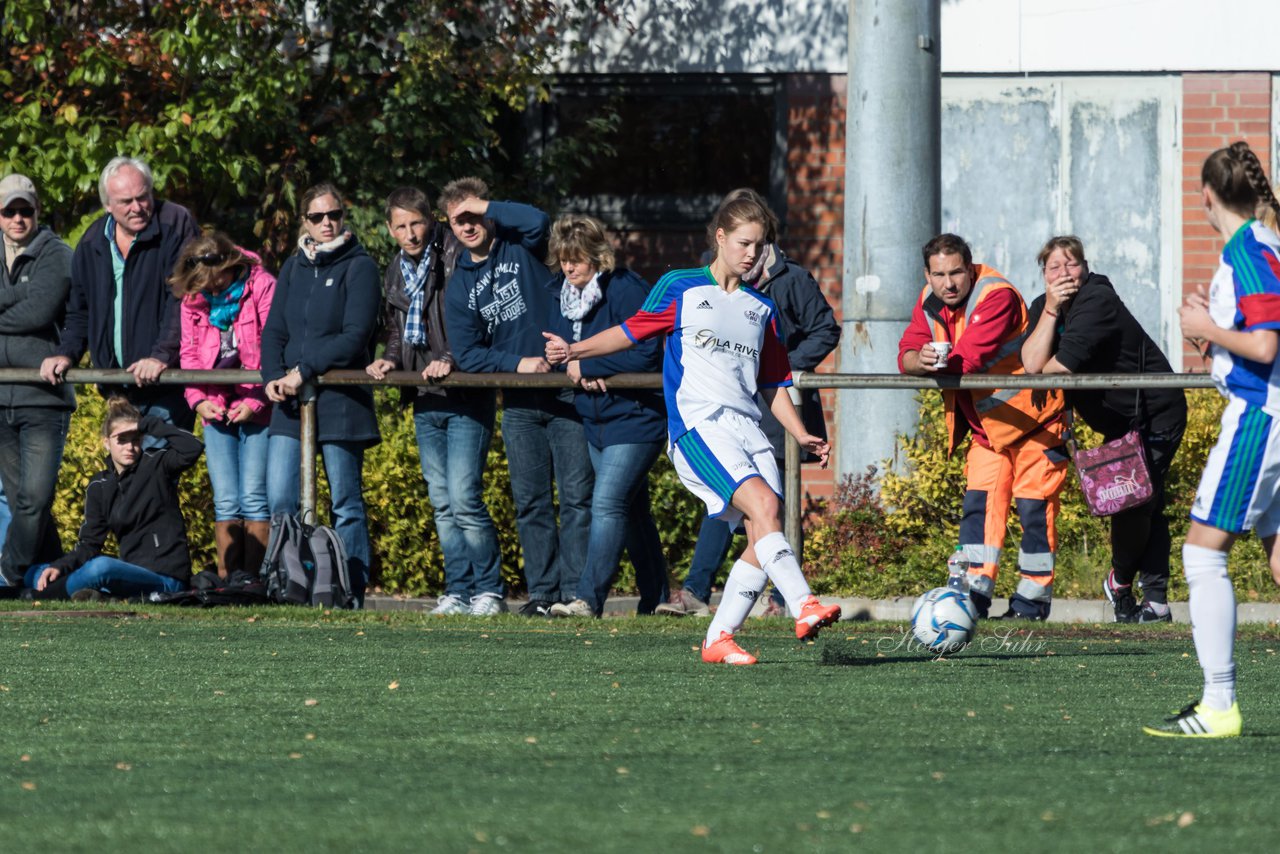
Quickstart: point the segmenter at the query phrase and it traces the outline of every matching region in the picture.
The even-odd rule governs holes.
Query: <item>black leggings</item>
[[[1185,423],[1172,432],[1160,435],[1142,431],[1154,492],[1152,500],[1140,506],[1111,516],[1112,563],[1116,582],[1121,585],[1131,584],[1136,576],[1140,580],[1145,600],[1166,603],[1170,568],[1171,537],[1169,520],[1165,514],[1166,503],[1165,482],[1174,456],[1182,440]]]

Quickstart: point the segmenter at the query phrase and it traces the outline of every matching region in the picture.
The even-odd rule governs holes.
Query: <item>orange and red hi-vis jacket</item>
[[[950,445],[947,453],[953,452],[968,430],[967,420],[957,412],[957,397],[962,394],[970,395],[989,443],[994,450],[1001,451],[1017,442],[1042,430],[1049,431],[1043,438],[1048,446],[1060,444],[1062,428],[1060,417],[1064,408],[1063,394],[1057,390],[1035,392],[1030,389],[962,390],[942,390]],[[961,340],[970,321],[977,314],[984,301],[1001,290],[1011,290],[1017,297],[1018,320],[990,358],[976,370],[968,370],[968,374],[998,374],[1019,375],[1024,373],[1020,352],[1027,333],[1027,312],[1025,303],[1015,287],[1000,273],[984,265],[975,265],[974,285],[963,311],[955,313],[948,324],[941,312],[946,308],[926,284],[921,295],[921,306],[929,322],[935,341],[950,341],[954,347]]]

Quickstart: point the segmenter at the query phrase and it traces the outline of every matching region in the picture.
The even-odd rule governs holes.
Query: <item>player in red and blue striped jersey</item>
[[[1236,675],[1233,654],[1237,607],[1226,564],[1229,551],[1237,537],[1253,528],[1261,539],[1274,577],[1280,582],[1280,416],[1280,238],[1254,219],[1263,204],[1279,215],[1280,207],[1258,160],[1245,142],[1238,142],[1211,155],[1202,168],[1203,200],[1208,221],[1228,241],[1207,295],[1201,287],[1179,309],[1185,336],[1208,343],[1213,355],[1213,377],[1228,402],[1222,417],[1220,436],[1207,461],[1191,512],[1191,526],[1183,551],[1194,643],[1205,678],[1202,699],[1143,731],[1156,736],[1215,738],[1239,736],[1243,727],[1236,696]]]
[[[784,428],[825,465],[830,451],[826,440],[807,432],[785,388],[791,385],[790,367],[779,335],[774,303],[741,282],[762,251],[768,212],[756,201],[743,198],[722,204],[713,223],[717,253],[708,268],[672,271],[659,280],[640,312],[621,324],[575,344],[547,332],[546,359],[553,364],[615,353],[645,339],[665,334],[664,387],[668,411],[670,457],[683,483],[707,504],[709,514],[746,528],[747,546],[732,568],[701,653],[706,662],[752,665],[757,660],[736,644],[734,637],[769,579],[782,593],[796,619],[796,637],[808,638],[840,617],[839,606],[820,604],[809,588],[792,549],[780,530],[781,480],[771,444],[760,428],[757,392]]]

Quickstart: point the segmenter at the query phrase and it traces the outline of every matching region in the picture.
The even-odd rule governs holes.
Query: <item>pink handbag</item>
[[[1113,515],[1151,501],[1154,494],[1145,451],[1139,431],[1132,430],[1121,437],[1093,449],[1079,450],[1072,437],[1068,442],[1086,502],[1092,514],[1100,517]]]

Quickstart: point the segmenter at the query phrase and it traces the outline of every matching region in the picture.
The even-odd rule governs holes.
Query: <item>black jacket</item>
[[[95,368],[123,368],[144,357],[154,358],[170,366],[178,366],[180,337],[179,303],[167,283],[183,245],[200,232],[190,213],[179,205],[157,200],[151,222],[138,236],[126,260],[123,287],[125,305],[122,314],[122,364],[118,364],[114,352],[114,297],[115,287],[111,243],[105,234],[106,216],[93,220],[77,245],[72,262],[71,283],[63,339],[56,352],[77,363],[87,348]]]
[[[195,464],[203,450],[203,444],[189,432],[173,426],[155,416],[145,416],[138,422],[142,433],[167,440],[167,448],[145,451],[135,464],[118,474],[113,464],[92,479],[86,489],[85,516],[74,549],[50,564],[68,574],[100,554],[109,534],[115,535],[121,560],[189,584],[191,565],[185,526],[176,487],[177,473]]]
[[[778,309],[778,318],[792,371],[813,371],[838,346],[841,330],[832,309],[815,278],[801,266],[785,256],[776,244],[765,249],[773,255],[768,260],[768,267],[754,287],[773,301]],[[811,433],[825,439],[828,435],[818,388],[799,391],[800,403],[797,408],[806,429]],[[778,458],[784,456],[786,431],[760,398],[761,428],[769,439]],[[815,456],[806,454],[803,461],[815,461]]]
[[[381,299],[377,266],[354,237],[331,252],[318,253],[314,262],[300,251],[289,257],[280,271],[271,308],[262,335],[261,371],[264,383],[279,379],[296,366],[307,381],[332,369],[364,370],[373,359],[373,345]],[[366,385],[320,386],[316,399],[317,433],[318,441],[350,441],[373,445],[380,440],[371,391]],[[298,437],[300,424],[297,397],[273,407],[270,433]]]
[[[1073,373],[1171,373],[1172,369],[1164,354],[1129,311],[1106,276],[1091,272],[1078,292],[1059,317],[1055,330],[1053,352],[1059,363]],[[1132,389],[1066,391],[1066,401],[1090,427],[1102,434],[1107,442],[1119,437],[1138,425],[1146,432],[1158,435],[1182,434],[1187,415],[1185,395],[1181,389],[1149,389],[1141,391],[1141,409],[1136,425],[1134,420],[1136,390]],[[1044,308],[1045,296],[1041,295],[1030,305],[1028,328],[1034,330]]]
[[[0,367],[19,368],[38,368],[45,358],[54,355],[61,338],[61,329],[69,290],[72,252],[69,246],[47,227],[42,227],[15,260],[11,274],[0,262]],[[74,390],[70,384],[52,385],[41,382],[36,383],[0,385],[0,407],[44,407],[59,410],[72,410],[75,406]]]

